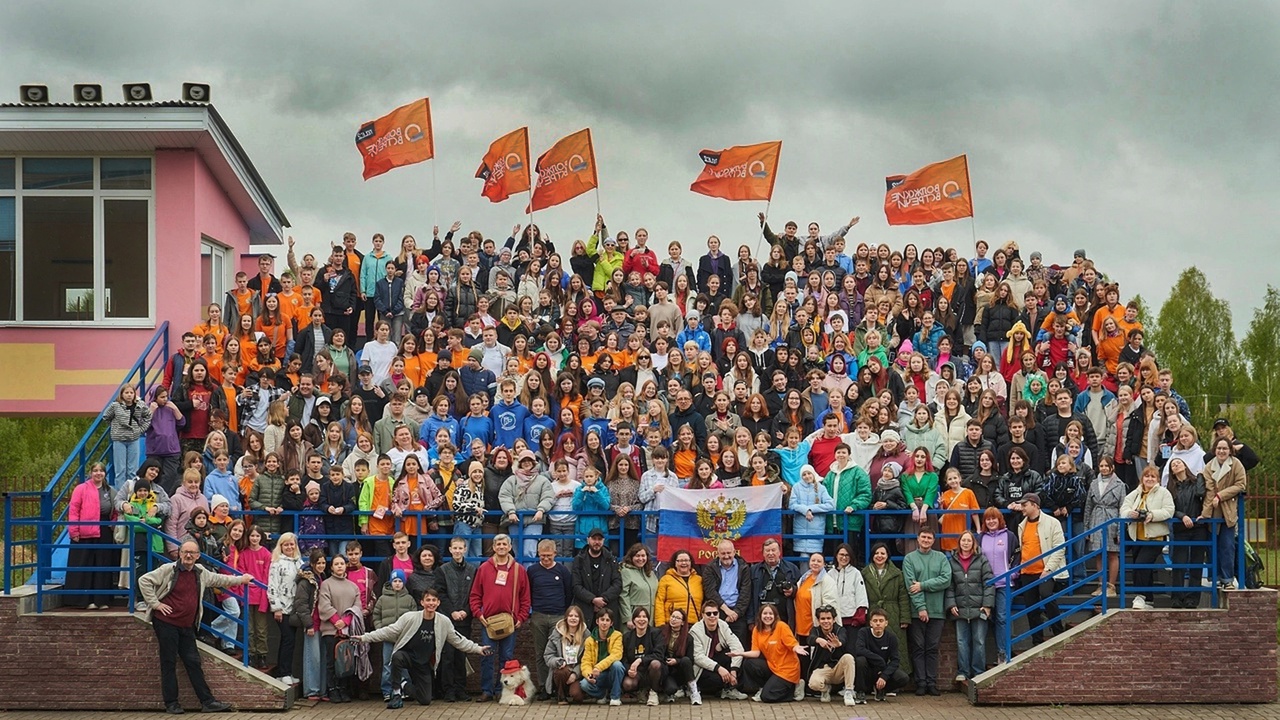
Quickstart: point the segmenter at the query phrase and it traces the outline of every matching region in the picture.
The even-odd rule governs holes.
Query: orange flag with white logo
[[[527,127],[522,127],[494,141],[490,146],[475,176],[485,181],[481,194],[494,203],[501,202],[516,193],[528,191],[530,186],[528,131]]]
[[[926,166],[909,175],[890,176],[886,178],[885,212],[889,225],[914,225],[927,224],[973,216],[973,210],[966,156],[962,155],[955,158]]]
[[[599,186],[590,131],[589,128],[564,137],[539,157],[535,169],[538,174],[538,180],[533,192],[532,203],[525,209],[527,213],[560,204]]]
[[[703,149],[698,156],[704,163],[703,171],[690,187],[693,192],[734,201],[747,200],[770,200],[774,186],[781,145],[780,141],[744,146],[737,146],[717,151]]]
[[[434,158],[434,143],[428,97],[407,104],[376,120],[363,124],[358,130],[355,141],[364,162],[363,178],[367,180],[400,166],[421,162]]]

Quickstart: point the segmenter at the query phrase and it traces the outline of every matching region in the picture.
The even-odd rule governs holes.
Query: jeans
[[[228,593],[222,595],[221,607],[225,614],[220,615],[209,624],[213,631],[225,637],[218,638],[223,650],[228,650],[235,646],[233,641],[238,637],[239,621],[241,614],[241,609],[237,598]]]
[[[347,540],[333,540],[331,539],[326,541],[328,556],[331,558],[338,555],[345,555],[346,547],[349,541]]]
[[[325,669],[321,653],[321,636],[317,633],[304,635],[303,650],[303,674],[302,691],[304,697],[317,697],[325,694],[327,687],[325,683]]]
[[[1006,349],[1009,343],[1008,339],[1001,339],[997,340],[987,340],[987,352],[996,360],[998,365],[1002,361]]]
[[[1006,604],[1008,592],[1008,587],[998,586],[995,590],[995,603],[992,616],[988,621],[994,632],[998,655],[1006,661],[1011,657],[1010,648],[1006,646],[1006,639],[1005,632],[1008,625],[1008,610]]]
[[[130,442],[112,441],[113,467],[113,481],[111,485],[115,488],[119,488],[129,479],[136,475],[140,464],[143,440],[140,438]]]
[[[523,540],[519,561],[523,563],[529,562],[537,560],[537,546],[543,533],[543,526],[539,524],[524,525],[520,530]]]
[[[482,541],[479,535],[481,534],[479,525],[474,526],[456,519],[454,525],[454,535],[458,537],[463,537],[472,538],[468,540],[466,554],[469,557],[482,557]]]
[[[493,639],[488,636],[487,629],[482,626],[481,631],[481,644],[492,649],[492,654],[482,659],[481,668],[481,692],[496,697],[500,696],[502,688],[500,676],[495,671],[495,667],[500,668],[509,660],[514,658],[515,642],[516,634],[513,633],[505,638],[498,640]]]
[[[1218,560],[1218,575],[1220,581],[1229,581],[1235,579],[1237,554],[1236,539],[1236,528],[1224,524],[1218,526],[1216,539]]]
[[[604,697],[607,690],[609,699],[620,699],[622,691],[621,687],[623,678],[627,671],[619,661],[615,661],[610,667],[602,671],[594,683],[585,678],[580,681],[580,686],[585,694],[593,698],[599,698]]]
[[[535,683],[541,691],[547,684],[550,673],[545,661],[544,652],[556,624],[564,613],[556,614],[533,612],[528,623],[532,625],[536,671]]]
[[[560,536],[566,536],[556,539],[557,549],[557,555],[563,557],[571,557],[574,555],[575,525],[575,521],[571,519],[567,520],[556,520],[552,519],[549,523],[551,535]]]
[[[177,659],[181,659],[196,696],[202,705],[206,704],[214,700],[203,673],[194,627],[179,627],[165,622],[159,618],[153,618],[153,630],[156,636],[159,651],[162,697],[166,705],[179,702],[179,695],[176,669]]]
[[[971,620],[957,619],[955,623],[956,627],[958,654],[958,674],[970,680],[986,670],[986,646],[987,620],[979,617]]]
[[[382,644],[382,659],[381,688],[383,696],[391,696],[393,687],[392,659],[394,652],[394,642],[387,642]]]

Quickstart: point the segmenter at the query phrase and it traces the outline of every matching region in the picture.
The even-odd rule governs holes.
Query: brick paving
[[[915,720],[943,718],[950,720],[1025,720],[1030,717],[1042,717],[1048,720],[1110,720],[1114,718],[1166,720],[1247,720],[1280,718],[1280,704],[1260,705],[1189,705],[998,707],[973,707],[961,695],[953,693],[937,698],[920,698],[910,695],[848,708],[836,701],[826,706],[811,698],[802,704],[792,703],[765,705],[744,701],[737,702],[710,700],[697,709],[683,702],[651,708],[628,700],[621,708],[602,707],[592,704],[563,707],[550,703],[537,703],[530,707],[508,707],[491,704],[434,703],[427,708],[409,704],[400,711],[385,710],[381,702],[368,701],[339,705],[302,703],[287,713],[291,720],[434,720],[438,718],[474,720],[688,720],[858,720]],[[13,711],[0,713],[3,720],[66,720],[66,713],[51,711]],[[155,720],[164,714],[155,712],[114,712],[95,714],[110,720]]]

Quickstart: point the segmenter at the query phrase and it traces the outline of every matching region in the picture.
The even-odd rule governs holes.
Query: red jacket
[[[497,581],[499,569],[492,558],[481,564],[477,570],[471,589],[469,603],[473,617],[482,618],[506,612],[513,615],[517,623],[523,623],[530,616],[531,596],[528,575],[525,569],[511,556],[510,567],[504,569],[508,571],[505,585],[499,585]]]
[[[624,274],[628,275],[633,271],[639,271],[642,275],[647,272],[652,273],[656,278],[660,269],[660,265],[653,251],[646,249],[631,248],[626,254],[622,267]]]

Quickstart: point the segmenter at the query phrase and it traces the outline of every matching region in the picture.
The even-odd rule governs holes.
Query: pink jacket
[[[86,480],[74,488],[68,509],[68,521],[73,522],[86,521],[96,523],[100,521],[101,514],[98,488],[90,480]],[[72,540],[87,539],[96,539],[103,536],[101,526],[97,524],[91,525],[70,525],[68,531]],[[111,519],[116,520],[116,515],[113,509]]]

